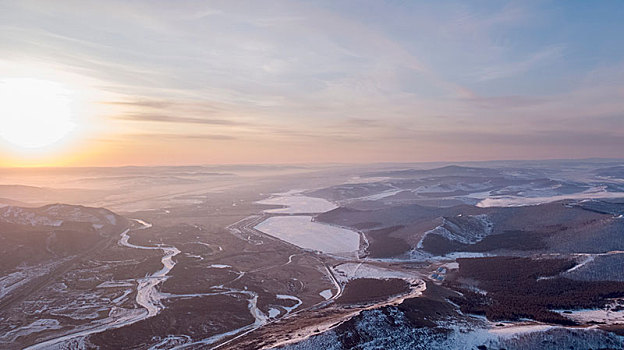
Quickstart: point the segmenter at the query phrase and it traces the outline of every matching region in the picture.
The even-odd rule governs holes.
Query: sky
[[[240,1],[16,1],[0,0],[0,79],[29,78],[55,82],[71,92],[74,129],[64,138],[50,147],[25,150],[0,140],[0,166],[64,165],[83,166],[267,163],[398,162],[609,157],[622,158],[624,135],[624,2],[618,1]]]

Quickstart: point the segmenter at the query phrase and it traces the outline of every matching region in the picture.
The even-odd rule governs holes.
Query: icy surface
[[[101,283],[95,288],[110,288],[129,287],[134,287],[134,283],[130,281],[106,281]]]
[[[58,329],[62,328],[59,321],[55,319],[39,319],[26,326],[19,327],[6,333],[2,338],[13,341],[19,337],[41,332],[47,330],[51,330]]]
[[[331,289],[327,289],[322,291],[318,294],[321,296],[326,300],[330,299],[333,295],[333,293]]]
[[[221,269],[228,268],[232,267],[230,265],[220,264],[213,264],[208,267],[213,268],[217,268]]]
[[[278,309],[274,308],[270,308],[268,314],[269,318],[273,318],[277,317],[280,313],[280,311]]]
[[[303,248],[321,251],[326,253],[354,255],[358,251],[360,236],[357,232],[342,228],[319,223],[313,222],[311,216],[275,216],[268,219],[255,226],[257,230],[298,246]]]
[[[316,213],[323,213],[337,208],[337,205],[324,199],[304,196],[299,194],[285,193],[286,194],[276,196],[263,200],[257,202],[258,204],[277,205],[285,206],[286,208],[270,209],[264,211],[268,213],[286,213],[293,214]]]
[[[0,299],[5,297],[18,288],[23,286],[33,279],[43,276],[47,274],[59,265],[69,259],[70,258],[61,259],[52,263],[29,266],[19,266],[16,271],[1,277],[0,278]]]
[[[375,265],[363,263],[345,263],[337,266],[333,269],[336,273],[336,278],[342,282],[346,282],[350,280],[362,278],[386,279],[395,278],[409,280],[417,280],[414,275],[398,271],[386,269]]]
[[[174,257],[181,252],[175,247],[158,246],[158,247],[136,245],[128,242],[130,229],[127,229],[121,233],[118,244],[131,248],[149,250],[162,250],[164,254],[161,260],[163,266],[161,270],[136,280],[137,284],[136,302],[142,309],[135,309],[113,308],[107,318],[93,322],[81,330],[42,342],[28,347],[29,350],[62,348],[81,349],[86,347],[77,347],[69,345],[92,334],[129,325],[154,316],[164,309],[161,300],[166,297],[158,289],[158,285],[168,278],[168,273],[175,265]],[[86,314],[84,318],[88,318],[91,308],[86,307],[60,311],[71,312],[74,319],[81,311]],[[143,226],[137,229],[147,229],[153,225],[141,220],[134,220]],[[78,301],[78,305],[85,304]],[[70,303],[68,307],[74,307]],[[97,317],[97,313],[92,314]]]
[[[285,295],[280,294],[276,295],[277,300],[278,299],[287,300],[291,300],[296,302],[297,303],[293,306],[289,307],[282,306],[287,310],[288,314],[297,308],[303,303],[302,300],[294,296],[290,295]]]
[[[372,201],[379,200],[395,195],[403,191],[402,189],[390,189],[392,190],[387,190],[382,192],[371,195],[366,196],[357,198],[355,200],[361,201],[368,200]]]

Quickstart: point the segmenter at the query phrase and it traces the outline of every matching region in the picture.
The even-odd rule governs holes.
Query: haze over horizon
[[[410,2],[378,1],[348,2],[317,1],[225,2],[183,1],[66,1],[0,1],[0,140],[0,166],[87,166],[292,163],[333,163],[459,161],[508,159],[621,158],[624,142],[624,50],[622,43],[624,3],[609,0],[597,3],[574,1],[478,2]],[[25,107],[37,115],[26,122],[21,117]],[[53,97],[40,101],[29,101],[29,95]]]
[[[536,0],[341,0],[0,0],[0,350],[85,350],[218,349],[341,350],[624,349],[624,1]]]

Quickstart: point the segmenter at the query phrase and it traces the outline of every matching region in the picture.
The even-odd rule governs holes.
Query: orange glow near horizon
[[[162,5],[146,1],[53,2],[37,0],[1,3],[0,13],[0,166],[107,166],[140,165],[358,163],[456,161],[508,159],[620,158],[624,144],[623,112],[624,108],[624,50],[612,43],[621,38],[621,25],[615,20],[605,28],[569,17],[564,26],[556,24],[558,10],[542,11],[547,4],[523,2],[481,5],[429,2],[375,2],[356,11],[322,2],[277,2],[270,6],[254,2],[241,6],[226,2],[217,4],[188,1]],[[600,24],[607,12],[593,13]],[[592,40],[585,44],[573,30]],[[588,6],[582,16],[601,7]]]

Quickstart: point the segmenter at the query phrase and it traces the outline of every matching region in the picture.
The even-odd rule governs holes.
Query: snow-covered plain
[[[325,253],[353,255],[358,254],[360,235],[354,231],[338,227],[313,222],[311,216],[275,216],[268,219],[255,226],[257,230],[298,246],[303,248],[321,251]]]

